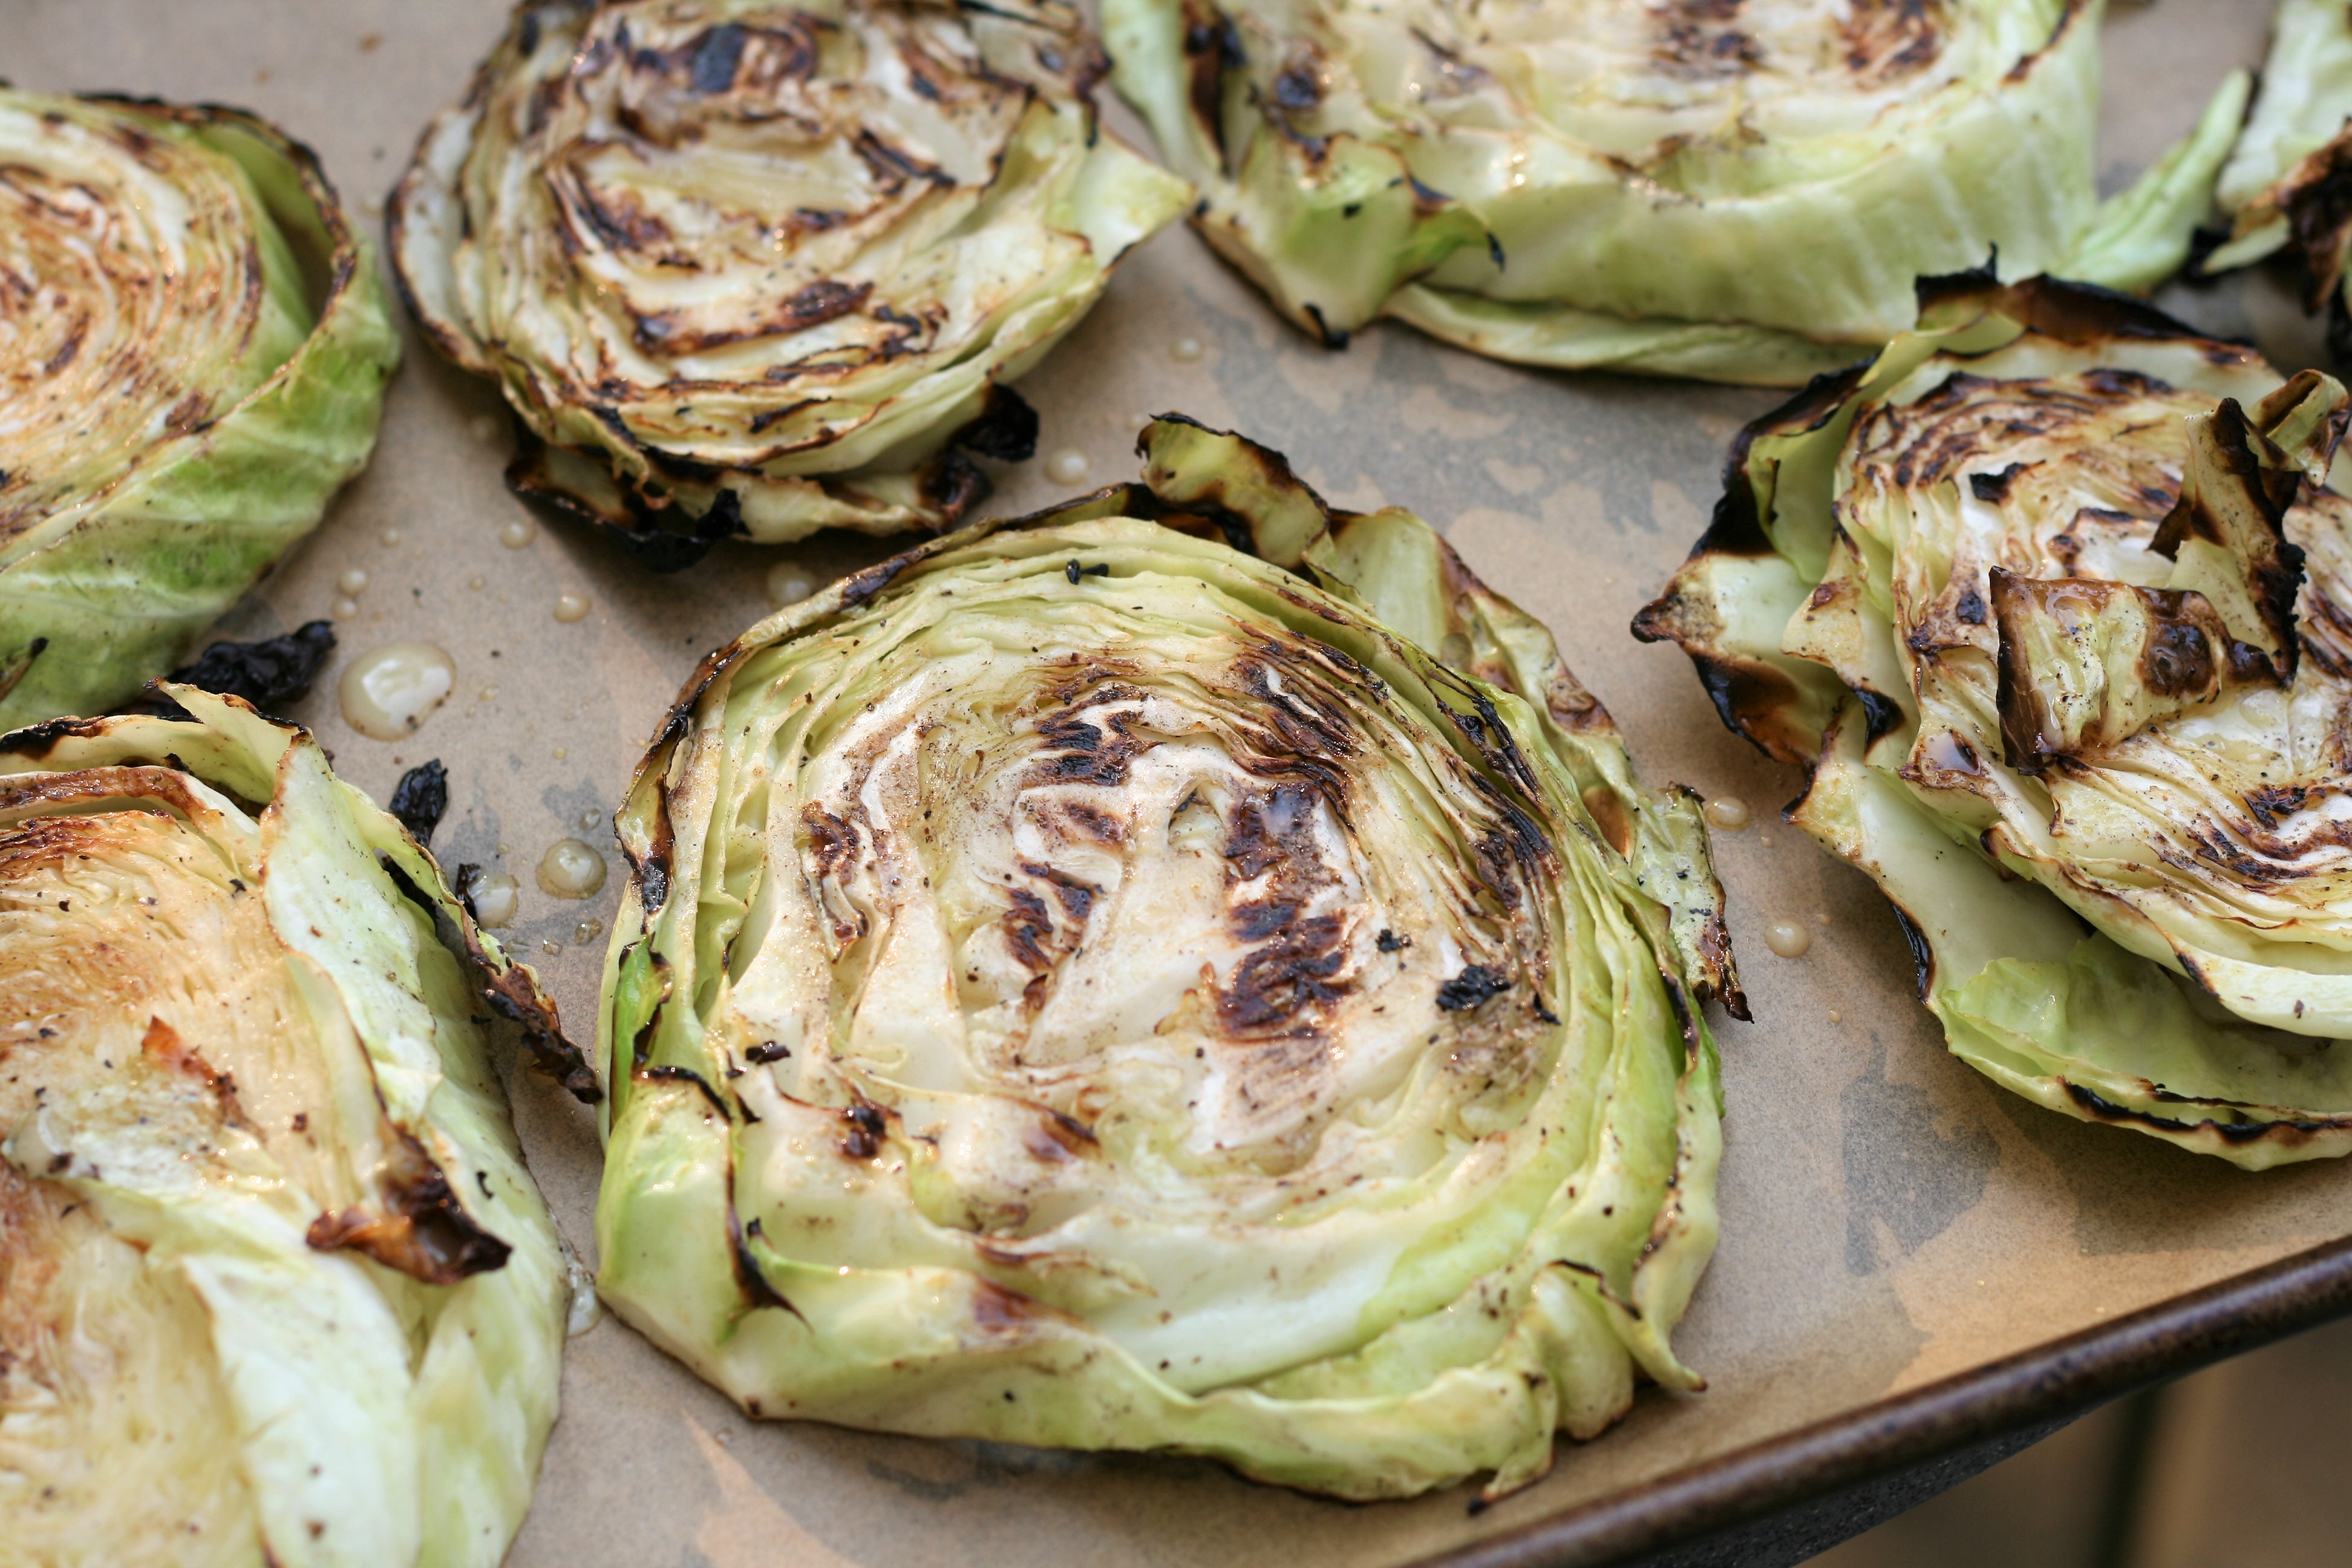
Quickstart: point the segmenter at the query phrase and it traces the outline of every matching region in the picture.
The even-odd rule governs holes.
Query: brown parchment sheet
[[[1711,1386],[1688,1397],[1645,1390],[1626,1422],[1594,1444],[1563,1444],[1549,1479],[1475,1516],[1465,1489],[1402,1504],[1351,1508],[1244,1482],[1204,1462],[1050,1453],[751,1421],[610,1317],[570,1343],[562,1412],[514,1568],[836,1568],[940,1563],[1385,1564],[1445,1550],[2083,1329],[2352,1232],[2352,1165],[2322,1163],[2250,1175],[2119,1130],[2082,1125],[2002,1092],[1949,1057],[1913,992],[1907,950],[1875,892],[1776,818],[1799,781],[1723,731],[1678,652],[1631,642],[1625,626],[1702,529],[1727,439],[1777,395],[1671,383],[1521,373],[1383,327],[1336,354],[1309,344],[1180,227],[1132,255],[1094,315],[1021,386],[1045,421],[1038,461],[1005,469],[989,510],[1013,511],[1135,474],[1130,443],[1145,415],[1171,408],[1266,440],[1340,505],[1408,504],[1444,530],[1477,571],[1550,624],[1574,668],[1618,716],[1645,775],[1750,802],[1757,826],[1717,839],[1755,1025],[1718,1020],[1728,1100],[1720,1249],[1676,1342]],[[334,663],[293,714],[318,729],[343,775],[383,798],[404,768],[436,756],[448,767],[452,805],[434,845],[444,864],[503,865],[526,886],[512,943],[551,981],[575,1036],[593,1035],[598,975],[621,879],[607,816],[661,711],[700,655],[764,615],[763,574],[785,558],[824,578],[887,553],[874,542],[833,537],[782,552],[730,545],[679,575],[650,575],[613,548],[543,521],[526,547],[502,547],[500,527],[534,515],[502,487],[508,426],[493,389],[442,364],[404,321],[409,342],[373,466],[311,538],[222,624],[223,636],[268,636],[331,612],[346,569],[370,574]],[[457,95],[506,20],[500,0],[0,0],[0,74],[26,88],[104,89],[250,106],[310,143],[370,226],[426,119]],[[2111,189],[2189,126],[2226,68],[2260,60],[2268,0],[2161,0],[2110,13],[2103,166]],[[352,656],[406,638],[435,641],[456,658],[457,694],[404,742],[365,740],[337,714],[333,680]],[[515,1111],[530,1163],[571,1244],[593,1260],[594,1121],[542,1078],[514,1076]],[[2165,304],[2220,331],[2254,336],[2285,369],[2316,361],[2317,335],[2283,287],[2262,278],[2167,293]],[[614,874],[596,899],[565,903],[530,885],[540,854],[572,834],[607,847]],[[1776,958],[1761,932],[1775,919],[1800,919],[1818,933],[1802,959]],[[1050,484],[1044,458],[1073,450],[1092,462],[1083,487]],[[562,594],[591,601],[583,621],[552,618]],[[1171,352],[1186,336],[1207,346],[1190,363]]]

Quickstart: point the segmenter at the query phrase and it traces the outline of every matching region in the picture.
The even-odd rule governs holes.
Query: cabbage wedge
[[[2332,0],[2281,0],[2259,95],[2221,176],[2215,197],[2231,225],[2224,243],[2203,260],[2202,270],[2216,273],[2291,250],[2305,265],[2307,309],[2329,313],[2331,350],[2338,360],[2352,362],[2352,312],[2347,310],[2346,259],[2352,247],[2352,16]]]
[[[224,109],[0,89],[0,731],[63,714],[107,711],[180,661],[208,626],[320,520],[330,499],[370,458],[398,347],[373,258],[311,153],[257,118]]]
[[[2207,339],[2133,300],[2038,279],[2005,288],[1981,275],[1922,285],[1923,331],[1896,340],[1875,363],[1820,383],[1741,435],[1713,526],[1634,633],[1685,647],[1730,728],[1812,775],[1790,819],[1880,884],[1912,937],[1922,994],[1958,1055],[2004,1086],[2068,1115],[2115,1123],[2252,1168],[2352,1150],[2352,501],[2327,477],[2347,416],[2345,389],[2313,372],[2284,382],[2250,349]]]
[[[391,816],[333,775],[314,740],[236,701],[183,685],[161,688],[194,718],[61,721],[0,737],[0,1557],[13,1563],[337,1568],[497,1564],[524,1515],[555,1409],[571,1286],[556,1232],[520,1153],[479,1026],[493,1011],[520,1021],[538,1050],[593,1092],[529,969],[510,966],[447,890],[430,856]]]
[[[465,97],[427,129],[389,212],[394,261],[413,308],[440,349],[463,368],[498,378],[526,434],[509,478],[518,489],[616,532],[655,567],[679,567],[730,534],[785,542],[828,526],[881,533],[950,523],[985,488],[960,447],[1005,459],[1030,456],[1037,422],[1009,387],[1087,312],[1121,255],[1184,211],[1190,188],[1100,131],[1089,91],[1104,68],[1099,49],[1066,0],[822,0],[789,6],[768,0],[526,0]]]
[[[1103,0],[1104,28],[1119,89],[1150,123],[1164,157],[1204,192],[1195,226],[1291,320],[1331,343],[1383,314],[1473,351],[1519,363],[1789,385],[1847,363],[1911,327],[1914,279],[1979,266],[1994,247],[2012,276],[2052,270],[2120,288],[2149,289],[2181,265],[2246,101],[2244,73],[2231,76],[2196,132],[2130,190],[2101,205],[2093,163],[2099,91],[2099,0],[1540,0],[1505,8],[1440,0]]]
[[[610,952],[601,1043],[612,1096],[599,1230],[605,1300],[754,1415],[1087,1449],[1162,1449],[1218,1457],[1255,1478],[1355,1499],[1404,1496],[1488,1471],[1494,1496],[1545,1473],[1558,1429],[1589,1438],[1627,1409],[1637,1376],[1698,1388],[1668,1343],[1717,1237],[1717,1065],[1701,1000],[1740,1005],[1696,796],[1643,789],[1605,711],[1570,675],[1544,629],[1486,587],[1411,513],[1332,514],[1275,453],[1171,416],[1147,427],[1145,478],[1018,521],[985,521],[866,571],[763,622],[704,662],[638,773],[619,818],[634,876]]]

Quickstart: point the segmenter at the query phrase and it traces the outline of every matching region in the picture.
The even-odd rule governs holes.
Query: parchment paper
[[[993,509],[1010,511],[1134,474],[1130,443],[1143,415],[1173,408],[1276,445],[1335,502],[1409,504],[1444,530],[1475,569],[1551,625],[1575,669],[1617,714],[1646,776],[1749,801],[1759,826],[1717,839],[1756,1025],[1719,1022],[1728,1097],[1721,1247],[1676,1344],[1712,1385],[1690,1397],[1645,1391],[1627,1422],[1595,1444],[1563,1445],[1549,1479],[1475,1517],[1463,1490],[1409,1503],[1351,1508],[1245,1483],[1204,1462],[1066,1455],[751,1421],[612,1319],[571,1343],[558,1426],[515,1567],[816,1565],[1391,1563],[1466,1542],[2142,1307],[2352,1231],[2352,1166],[2318,1163],[2252,1176],[2119,1130],[2080,1125],[2002,1092],[1949,1057],[1911,990],[1909,956],[1882,900],[1775,816],[1799,783],[1723,731],[1678,652],[1633,644],[1624,628],[1702,528],[1726,440],[1774,395],[1665,383],[1522,374],[1384,328],[1335,355],[1309,344],[1179,228],[1132,255],[1095,315],[1021,388],[1045,416],[1040,460],[1001,473]],[[550,979],[575,1034],[592,1035],[604,941],[621,878],[587,902],[555,900],[530,885],[539,855],[571,834],[609,846],[607,816],[661,710],[700,655],[764,614],[762,575],[784,553],[729,546],[678,576],[651,576],[608,546],[546,524],[525,549],[502,548],[499,529],[531,513],[501,486],[507,426],[493,390],[443,365],[412,333],[373,465],[314,537],[223,625],[224,635],[268,635],[331,613],[338,574],[360,565],[372,578],[320,688],[294,710],[333,748],[341,774],[383,797],[404,767],[437,755],[448,766],[453,805],[434,846],[444,861],[504,865],[526,884],[516,942]],[[457,95],[505,21],[493,0],[4,0],[0,72],[25,87],[108,89],[249,105],[308,142],[371,222],[428,116]],[[2260,59],[2266,0],[2164,0],[2112,13],[2103,161],[2112,187],[2187,128],[2226,68]],[[459,694],[404,743],[367,741],[341,721],[331,690],[344,660],[386,641],[434,640],[457,658]],[[534,1170],[572,1245],[591,1258],[597,1147],[590,1115],[527,1073],[515,1078],[515,1112]],[[2284,369],[2314,361],[2317,337],[2280,287],[2258,279],[2164,300],[2218,331],[2254,334]],[[887,547],[830,539],[790,553],[822,577],[878,557]],[[1801,919],[1818,932],[1803,959],[1776,958],[1760,937],[1771,919]],[[1084,487],[1052,486],[1043,458],[1066,449],[1092,459]],[[567,592],[593,601],[585,620],[559,625],[551,610]],[[1171,353],[1188,335],[1208,346],[1192,363]]]

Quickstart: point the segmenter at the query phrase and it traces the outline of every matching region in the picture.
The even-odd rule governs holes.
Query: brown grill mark
[[[1884,86],[1926,68],[1936,61],[1943,52],[1947,25],[1945,0],[1852,0],[1850,13],[1838,26],[1847,68],[1866,86]]]
[[[652,353],[695,353],[757,338],[804,331],[857,311],[872,295],[871,282],[848,283],[828,279],[811,282],[777,303],[765,317],[718,330],[681,327],[677,312],[659,312],[637,317],[632,332],[639,346]]]

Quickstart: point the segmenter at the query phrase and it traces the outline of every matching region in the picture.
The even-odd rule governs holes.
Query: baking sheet
[[[2100,1323],[2352,1232],[2352,1166],[2315,1164],[2251,1175],[2120,1131],[2080,1125],[2003,1093],[1950,1058],[1911,993],[1909,956],[1882,900],[1773,816],[1799,782],[1723,731],[1677,652],[1633,644],[1623,628],[1701,529],[1725,441],[1774,395],[1694,385],[1520,373],[1382,328],[1337,355],[1309,345],[1181,229],[1131,256],[1097,313],[1021,388],[1045,417],[1039,460],[1001,474],[992,510],[1024,510],[1055,496],[1043,458],[1084,453],[1091,486],[1132,476],[1131,437],[1145,414],[1174,408],[1276,445],[1339,505],[1409,504],[1443,528],[1475,568],[1552,626],[1575,669],[1617,714],[1646,776],[1749,801],[1759,825],[1717,839],[1756,1025],[1718,1020],[1728,1097],[1720,1250],[1676,1342],[1712,1386],[1690,1397],[1646,1391],[1625,1424],[1596,1444],[1564,1446],[1548,1480],[1477,1515],[1462,1489],[1406,1504],[1348,1507],[1245,1483],[1204,1462],[1060,1454],[751,1421],[612,1319],[571,1343],[560,1423],[513,1564],[810,1565],[1399,1563],[1481,1539]],[[412,333],[374,463],[319,531],[223,625],[224,636],[268,636],[331,612],[341,572],[370,574],[318,691],[293,710],[332,747],[342,774],[383,797],[405,766],[440,757],[453,796],[436,852],[512,870],[526,885],[514,942],[550,980],[575,1032],[592,1031],[598,970],[620,879],[577,904],[539,893],[530,868],[560,837],[610,842],[604,821],[665,703],[701,654],[764,614],[763,574],[782,559],[825,577],[887,552],[870,542],[831,539],[783,552],[729,545],[684,574],[650,576],[612,548],[542,522],[526,547],[501,546],[501,526],[533,515],[502,488],[507,426],[492,389],[441,364]],[[491,0],[0,0],[0,73],[25,87],[108,89],[249,105],[307,142],[371,222],[426,118],[457,93],[505,21]],[[2265,0],[2161,0],[2113,13],[2103,161],[2113,186],[2188,126],[2225,67],[2260,58]],[[458,664],[457,695],[405,742],[362,739],[334,710],[333,679],[352,656],[412,637],[439,643]],[[592,1259],[596,1146],[591,1116],[538,1078],[516,1080],[516,1115],[531,1163],[567,1237]],[[2273,282],[2170,292],[2164,302],[2220,331],[2253,335],[2287,369],[2315,360],[2317,334]],[[1802,959],[1774,957],[1760,933],[1775,919],[1802,919],[1818,935]],[[589,598],[585,620],[552,618],[562,594]]]

